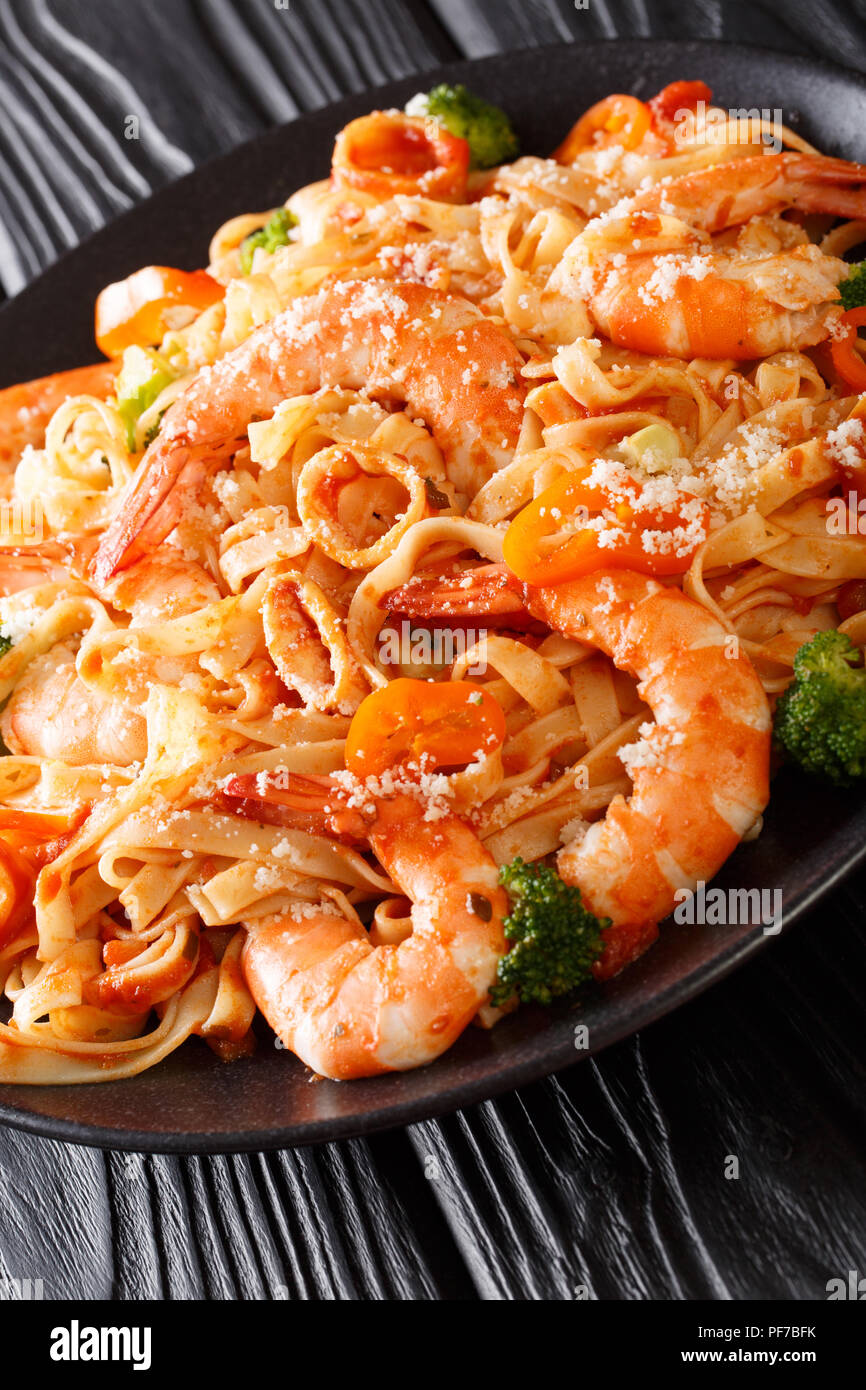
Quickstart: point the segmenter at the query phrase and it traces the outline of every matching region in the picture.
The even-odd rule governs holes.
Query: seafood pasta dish
[[[337,135],[329,177],[291,193],[283,207],[235,215],[214,233],[206,270],[149,265],[104,288],[94,310],[99,363],[0,391],[3,526],[0,599],[0,1083],[87,1083],[139,1074],[196,1034],[227,1062],[277,1040],[319,1076],[345,1080],[432,1062],[466,1029],[612,979],[654,944],[661,922],[761,828],[775,766],[784,759],[844,786],[866,774],[866,366],[857,332],[865,323],[866,166],[823,155],[785,127],[773,152],[762,124],[716,108],[703,82],[680,81],[646,102],[618,93],[588,109],[549,157],[521,153],[507,115],[464,88],[443,87],[352,122]]]

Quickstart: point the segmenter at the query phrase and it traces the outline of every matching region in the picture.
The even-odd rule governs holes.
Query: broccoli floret
[[[493,1003],[500,1006],[516,993],[522,1002],[550,1003],[555,996],[567,993],[590,977],[592,965],[602,950],[601,930],[610,925],[609,920],[597,918],[583,906],[579,890],[566,884],[554,870],[542,864],[531,866],[518,857],[500,869],[500,881],[511,897],[512,909],[504,924],[505,935],[512,945],[498,963],[498,982],[490,993]]]
[[[254,251],[260,247],[270,254],[289,242],[289,232],[299,223],[297,218],[288,208],[279,208],[262,228],[244,238],[240,246],[240,271],[245,275],[251,272]]]
[[[848,310],[866,305],[866,261],[852,267],[849,275],[839,286],[840,296],[844,309]]]
[[[519,151],[518,139],[505,112],[474,94],[461,84],[454,86],[442,83],[426,94],[418,94],[406,105],[407,114],[429,117],[444,127],[454,136],[465,139],[469,143],[472,168],[487,168],[514,159]]]
[[[12,640],[9,636],[0,631],[0,657],[5,656],[13,645]]]
[[[846,785],[866,775],[866,673],[858,650],[845,634],[832,630],[820,632],[797,652],[794,662],[794,680],[778,701],[775,716],[775,737],[782,748],[808,772],[824,775],[839,785]]]

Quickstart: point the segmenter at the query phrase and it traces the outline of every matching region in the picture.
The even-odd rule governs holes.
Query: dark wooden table
[[[825,1298],[826,1280],[866,1266],[866,1205],[862,1181],[862,1002],[866,977],[865,878],[860,878],[731,979],[640,1035],[554,1078],[452,1117],[359,1141],[246,1157],[176,1158],[105,1153],[0,1131],[0,1279],[43,1278],[46,1297],[116,1299],[660,1299]],[[752,42],[866,69],[866,4],[861,0],[700,0],[590,0],[585,10],[566,0],[126,0],[0,0],[0,282],[11,295],[67,248],[151,190],[262,129],[348,93],[459,57],[545,43],[617,36],[716,38]],[[140,140],[123,139],[126,117],[139,117]]]

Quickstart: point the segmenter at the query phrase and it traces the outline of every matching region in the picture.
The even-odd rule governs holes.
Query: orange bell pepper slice
[[[685,572],[708,531],[709,510],[696,499],[689,498],[670,509],[653,506],[642,500],[642,489],[636,481],[628,477],[615,497],[606,487],[586,482],[590,469],[562,475],[514,518],[503,539],[505,564],[523,581],[537,586],[560,583],[605,567],[627,568],[654,575],[671,575]],[[669,533],[689,526],[695,538],[685,551],[683,538],[677,546],[664,547],[656,536],[652,546],[645,543],[646,532]],[[687,519],[682,508],[688,503],[693,515]],[[700,526],[694,529],[695,503]]]
[[[844,335],[830,339],[830,351],[834,367],[845,383],[856,393],[866,392],[866,362],[857,350],[857,329],[866,325],[866,306],[861,306],[845,311],[838,322],[840,329],[844,329]]]
[[[167,331],[170,310],[185,307],[201,311],[224,297],[225,287],[203,270],[185,271],[163,266],[147,266],[122,281],[115,282],[105,287],[97,298],[95,312],[95,334],[98,347],[107,357],[117,357],[129,346],[153,346],[159,344]]]
[[[460,200],[466,197],[471,148],[466,140],[454,136],[435,121],[394,111],[377,111],[349,123],[337,136],[332,159],[332,182],[337,187],[353,187],[385,198],[400,194],[420,194],[435,199]]]
[[[352,720],[346,741],[345,760],[347,769],[360,778],[379,775],[387,769],[408,763],[423,763],[425,769],[462,766],[477,760],[479,753],[487,755],[503,744],[506,732],[505,716],[497,700],[482,685],[460,681],[439,683],[399,677],[364,699]]]
[[[638,146],[651,127],[652,115],[649,106],[633,96],[622,94],[612,94],[590,107],[576,123],[560,146],[554,151],[552,158],[563,164],[570,164],[584,149],[596,149],[617,145],[631,151]]]

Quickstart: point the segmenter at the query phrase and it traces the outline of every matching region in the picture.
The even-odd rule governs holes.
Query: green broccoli
[[[289,232],[299,223],[297,218],[288,208],[279,208],[262,228],[244,238],[240,246],[240,269],[245,276],[251,272],[254,251],[260,247],[270,254],[289,242]]]
[[[821,632],[799,649],[794,660],[794,680],[777,702],[775,717],[775,736],[779,745],[808,772],[824,775],[841,786],[866,775],[866,673],[858,650],[846,635],[835,630]]]
[[[553,869],[543,864],[529,865],[519,857],[500,869],[500,880],[511,898],[512,910],[504,923],[504,932],[512,947],[498,963],[498,982],[491,992],[492,1002],[499,1007],[517,992],[522,1002],[550,1003],[555,996],[567,993],[591,977],[591,966],[602,950],[601,930],[610,925],[609,920],[597,918],[583,906],[579,890],[566,884]]]
[[[0,657],[5,656],[11,648],[13,644],[11,638],[0,630]]]
[[[417,94],[406,106],[406,114],[431,118],[444,127],[453,135],[466,140],[470,148],[471,167],[486,168],[514,159],[519,151],[518,139],[505,112],[469,91],[464,85],[440,84],[426,94]]]
[[[845,280],[840,283],[839,290],[844,309],[848,310],[866,305],[866,261],[857,265],[852,266],[851,271]]]

